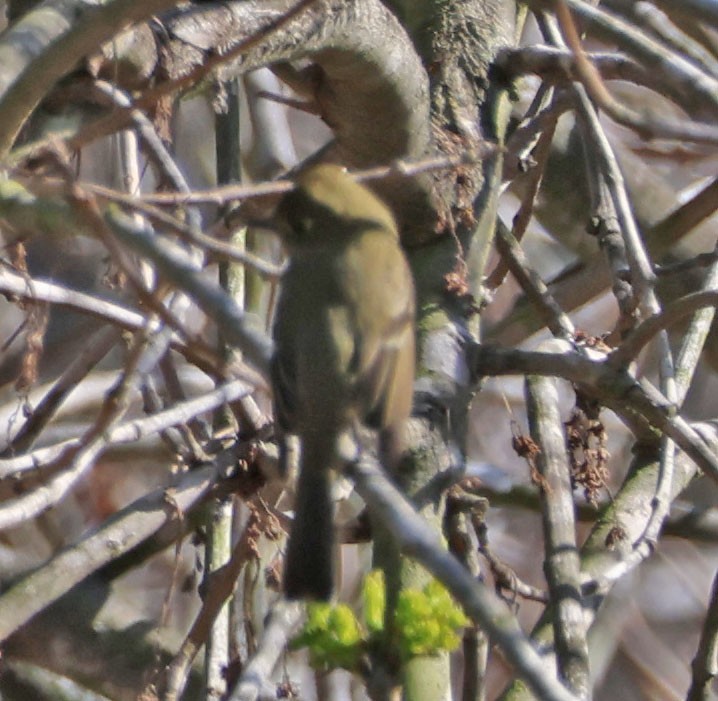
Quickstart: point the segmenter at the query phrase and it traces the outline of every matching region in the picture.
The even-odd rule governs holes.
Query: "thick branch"
[[[275,66],[280,77],[310,102],[334,132],[335,142],[327,155],[353,167],[366,167],[388,163],[399,158],[420,158],[431,152],[428,78],[410,39],[399,22],[379,0],[346,3],[341,0],[318,0],[311,8],[269,35],[256,47],[220,70],[223,79],[263,66]],[[166,18],[166,29],[171,38],[168,71],[172,79],[180,78],[213,55],[219,45],[226,54],[252,36],[259,35],[292,5],[285,0],[260,3],[236,2],[217,5],[205,4],[180,11]],[[431,196],[431,178],[421,176],[411,181],[391,178],[381,184],[380,192],[390,203],[404,232],[412,228],[417,232],[438,216]],[[309,58],[313,63],[309,68],[299,71],[286,63]]]
[[[538,697],[546,701],[557,700],[569,701],[576,698],[548,672],[544,662],[522,633],[515,620],[483,583],[475,581],[459,562],[443,548],[439,536],[419,516],[404,497],[391,483],[378,466],[365,459],[350,466],[350,473],[356,484],[357,491],[367,503],[371,512],[394,537],[402,552],[416,559],[434,575],[443,582],[472,619],[486,630]]]
[[[126,26],[162,11],[175,4],[173,0],[150,0],[140,3],[135,0],[113,0],[103,4],[90,3],[79,0],[52,0],[42,4],[30,12],[5,32],[0,41],[0,107],[0,157],[4,156],[12,145],[20,129],[31,112],[60,78],[75,68],[79,61]]]
[[[206,495],[215,482],[217,467],[208,467],[183,475],[173,490],[159,489],[143,498],[120,513],[97,530],[90,533],[81,541],[61,551],[39,569],[22,578],[0,596],[0,639],[4,640],[20,626],[57,599],[100,567],[117,558],[119,553],[128,551],[152,535],[167,523],[177,522],[177,517]]]

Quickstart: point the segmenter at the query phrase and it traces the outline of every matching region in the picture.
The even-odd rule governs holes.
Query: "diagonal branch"
[[[504,604],[495,597],[483,583],[476,581],[454,557],[443,548],[440,537],[418,514],[403,495],[389,480],[378,465],[364,457],[348,466],[348,472],[355,482],[357,491],[365,501],[373,515],[381,522],[386,532],[391,533],[403,553],[415,559],[445,585],[471,618],[484,629],[539,698],[545,701],[575,701],[575,697],[549,673],[543,660],[522,632],[514,618],[508,615]]]
[[[175,4],[175,0],[149,0],[139,3],[134,0],[113,0],[100,4],[77,0],[57,0],[39,4],[0,36],[0,103],[0,158],[4,157],[14,142],[19,131],[32,111],[59,79],[76,67],[82,59],[126,26],[167,9]]]

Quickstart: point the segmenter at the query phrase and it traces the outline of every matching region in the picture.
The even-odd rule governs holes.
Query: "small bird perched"
[[[287,598],[329,599],[333,588],[333,506],[331,496],[332,472],[341,466],[337,440],[359,423],[379,430],[379,443],[385,460],[394,461],[402,449],[404,424],[411,412],[415,361],[414,315],[415,311],[413,279],[400,245],[396,225],[388,208],[376,196],[337,165],[322,164],[310,167],[298,176],[296,189],[284,196],[277,209],[277,228],[291,261],[281,283],[273,331],[276,349],[271,368],[276,420],[281,431],[298,435],[302,447],[294,520],[285,561],[284,590]]]

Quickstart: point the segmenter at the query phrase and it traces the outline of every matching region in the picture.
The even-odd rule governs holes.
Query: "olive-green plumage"
[[[285,563],[284,586],[288,598],[329,599],[333,586],[333,511],[331,497],[332,470],[338,467],[337,439],[359,422],[378,429],[389,460],[395,459],[402,442],[404,424],[411,410],[415,358],[414,339],[414,288],[410,271],[400,246],[396,226],[388,208],[370,191],[337,166],[324,164],[311,167],[297,177],[297,188],[284,197],[277,210],[278,227],[291,261],[283,279],[274,324],[276,349],[272,369],[276,417],[281,430],[298,435],[302,448],[295,514]]]

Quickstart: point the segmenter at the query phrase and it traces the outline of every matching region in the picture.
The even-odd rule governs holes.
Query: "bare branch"
[[[683,94],[686,107],[694,111],[714,114],[718,113],[718,80],[707,75],[686,59],[667,50],[657,42],[631,26],[619,18],[583,0],[565,0],[568,7],[590,25],[591,31],[616,43],[630,55],[634,56],[638,61],[654,70],[659,70],[666,80],[672,82],[675,90],[679,90]],[[539,0],[539,4],[544,4],[543,0]]]
[[[563,426],[558,410],[558,394],[555,380],[529,376],[526,381],[525,389],[532,437],[540,451],[536,458],[536,464],[544,481],[541,496],[545,546],[545,572],[551,596],[554,636],[559,674],[579,698],[588,698],[590,694],[588,651],[580,584],[580,566],[575,528],[572,486]]]
[[[540,278],[536,271],[532,269],[518,242],[502,223],[498,223],[496,235],[496,246],[504,263],[521,286],[528,298],[539,312],[545,323],[555,336],[567,339],[573,338],[575,330],[573,324],[570,319],[555,301],[547,287]]]
[[[30,113],[58,80],[74,68],[85,57],[127,25],[144,19],[175,5],[173,0],[151,0],[141,3],[130,0],[113,0],[100,6],[78,0],[58,0],[52,3],[36,7],[5,31],[0,40],[0,64],[3,68],[0,77],[0,156],[5,156]]]
[[[129,420],[112,427],[107,431],[106,438],[108,447],[137,442],[144,438],[165,430],[173,426],[189,422],[195,416],[210,411],[226,403],[234,402],[250,393],[252,388],[242,380],[234,380],[203,395],[177,404],[170,408],[147,417]],[[23,472],[35,472],[58,460],[63,451],[79,447],[82,441],[78,438],[56,445],[43,447],[25,455],[0,460],[0,479],[22,476]]]
[[[475,371],[480,375],[517,374],[536,374],[561,377],[576,384],[589,395],[612,409],[620,415],[634,413],[671,438],[714,480],[718,482],[718,459],[701,438],[681,416],[675,414],[674,405],[646,380],[637,380],[624,368],[615,371],[606,361],[594,361],[577,352],[551,353],[489,348],[485,346],[476,346]]]
[[[7,446],[0,454],[3,458],[26,452],[54,415],[56,411],[68,395],[87,374],[117,343],[120,338],[120,333],[114,328],[105,328],[96,333],[88,342],[87,346],[79,356],[72,362],[35,407]]]
[[[471,618],[485,630],[537,696],[544,701],[575,701],[575,697],[548,672],[542,659],[521,631],[514,618],[507,615],[504,605],[480,582],[475,580],[454,557],[444,549],[439,536],[416,512],[407,500],[387,478],[380,467],[366,457],[347,466],[348,472],[355,482],[357,491],[365,501],[373,515],[380,521],[387,532],[393,535],[397,544],[403,553],[415,559],[445,585]]]
[[[164,277],[172,282],[188,295],[211,317],[222,325],[223,332],[230,343],[242,349],[248,359],[257,370],[267,376],[272,349],[272,344],[267,337],[256,329],[227,294],[204,278],[194,263],[166,241],[159,239],[151,232],[136,226],[124,216],[119,214],[109,214],[109,223],[118,239],[124,244],[153,262]]]
[[[303,609],[300,603],[280,600],[272,606],[268,615],[264,631],[257,650],[249,659],[236,686],[229,697],[229,701],[261,701],[265,698],[273,698],[276,694],[276,689],[270,683],[270,676],[288,642],[289,638],[298,625],[302,617]]]
[[[697,652],[692,664],[692,682],[685,701],[709,701],[712,695],[711,688],[715,679],[718,675],[718,574],[716,574],[713,584],[704,625]]]
[[[697,292],[686,295],[674,301],[662,311],[648,318],[633,330],[622,344],[609,354],[609,361],[617,367],[626,365],[637,357],[641,350],[662,330],[667,329],[679,321],[703,308],[718,306],[718,290],[708,290]]]
[[[171,524],[178,528],[177,512],[186,513],[210,491],[216,480],[219,467],[213,466],[191,471],[181,476],[173,487],[155,490],[121,511],[113,518],[75,544],[61,551],[39,568],[21,578],[0,596],[0,640],[5,640],[14,631],[94,571],[141,543],[166,525]]]

